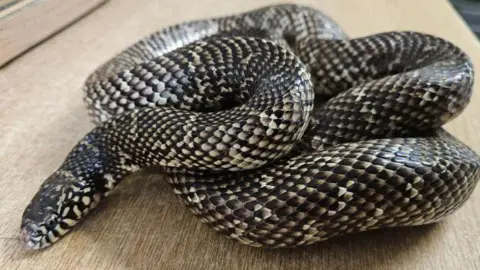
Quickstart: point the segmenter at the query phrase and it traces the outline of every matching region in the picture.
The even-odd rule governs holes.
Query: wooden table
[[[9,64],[0,71],[0,269],[271,269],[470,269],[480,269],[480,207],[480,189],[476,190],[464,207],[444,221],[433,226],[384,230],[342,237],[309,247],[290,250],[262,250],[243,246],[221,237],[200,223],[175,197],[169,187],[159,176],[139,175],[131,177],[96,211],[68,236],[51,248],[40,252],[27,252],[21,249],[17,240],[19,224],[22,211],[41,183],[61,162],[74,144],[93,127],[87,118],[82,99],[82,84],[87,75],[100,64],[137,39],[164,26],[185,20],[242,11],[269,4],[261,0],[217,1],[159,0],[143,1],[113,0]],[[312,0],[302,2],[320,8],[337,20],[352,37],[392,30],[414,30],[434,34],[448,39],[462,47],[473,59],[476,65],[480,67],[480,48],[478,42],[446,0]],[[480,153],[480,106],[480,90],[477,84],[471,104],[462,115],[447,126],[450,131]]]

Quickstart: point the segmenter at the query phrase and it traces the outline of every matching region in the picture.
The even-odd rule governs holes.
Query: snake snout
[[[72,177],[63,172],[59,171],[52,174],[42,185],[39,191],[34,196],[29,204],[26,208],[23,214],[20,229],[19,239],[22,246],[26,249],[41,249],[49,246],[55,242],[66,233],[75,222],[75,220],[69,220],[66,223],[62,218],[62,213],[66,213],[65,209],[68,205],[67,192],[72,189],[70,183]]]
[[[29,223],[20,229],[19,240],[22,247],[28,250],[36,250],[44,248],[45,248],[49,246],[51,244],[44,240],[44,237],[39,234],[34,224]]]
[[[27,228],[22,228],[20,232],[20,233],[19,237],[20,243],[24,248],[28,249],[32,249],[33,247],[34,246],[30,245],[30,238],[31,240],[30,234]]]
[[[21,244],[23,248],[33,250],[42,249],[47,247],[51,245],[57,241],[68,232],[71,228],[66,228],[66,225],[62,223],[56,214],[49,214],[41,221],[30,221],[32,220],[23,221],[22,225],[20,229],[19,239]]]

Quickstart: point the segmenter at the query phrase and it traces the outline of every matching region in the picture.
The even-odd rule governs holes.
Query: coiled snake
[[[265,7],[235,15],[187,22],[168,27],[137,42],[96,70],[85,82],[85,98],[91,117],[98,125],[75,146],[58,169],[44,183],[24,212],[19,239],[25,247],[37,249],[49,246],[63,236],[130,173],[148,167],[160,167],[182,201],[204,222],[222,234],[248,245],[260,247],[290,247],[310,244],[343,234],[388,227],[422,225],[435,222],[455,211],[468,199],[479,178],[480,159],[475,152],[442,129],[442,125],[461,113],[470,99],[473,82],[473,69],[468,57],[457,47],[440,38],[416,32],[388,32],[349,40],[338,25],[320,11],[301,5],[284,4]]]

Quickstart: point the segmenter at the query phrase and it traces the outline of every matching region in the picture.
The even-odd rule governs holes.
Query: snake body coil
[[[20,238],[25,247],[40,248],[48,246],[65,234],[130,173],[148,167],[161,167],[175,192],[194,213],[216,230],[229,237],[251,246],[286,247],[310,244],[343,234],[386,227],[420,225],[435,222],[458,209],[469,197],[479,178],[480,157],[440,127],[462,112],[470,99],[473,82],[473,68],[467,56],[459,49],[443,39],[415,32],[390,32],[349,40],[339,26],[321,12],[304,6],[286,4],[266,7],[236,15],[183,23],[166,28],[136,43],[103,65],[88,78],[85,85],[85,98],[91,117],[98,126],[86,135],[72,150],[62,165],[43,184],[24,213]]]

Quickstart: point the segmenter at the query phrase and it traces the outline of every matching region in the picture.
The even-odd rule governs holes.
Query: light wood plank
[[[23,0],[21,1],[8,1],[0,2],[0,9],[3,5],[8,7],[0,11],[0,46],[1,50],[0,57],[0,67],[23,52],[57,32],[106,0],[71,0],[67,1],[57,0]]]

